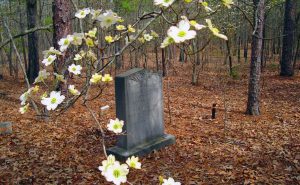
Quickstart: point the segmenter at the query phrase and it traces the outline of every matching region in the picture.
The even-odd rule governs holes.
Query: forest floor
[[[248,67],[245,65],[239,68],[239,76],[235,79],[213,72],[201,71],[199,78],[199,83],[196,87],[191,85],[191,65],[176,63],[174,69],[170,70],[168,78],[164,78],[164,99],[166,132],[176,136],[176,144],[160,150],[141,158],[142,170],[132,170],[127,179],[134,184],[158,184],[158,176],[171,177],[187,185],[202,184],[300,184],[300,74],[292,78],[286,78],[278,76],[278,69],[270,64],[265,70],[262,77],[261,106],[261,116],[249,116],[244,114],[247,100]],[[14,123],[12,135],[0,136],[0,184],[108,184],[98,169],[104,159],[100,135],[96,125],[89,114],[79,102],[61,117],[53,118],[46,122],[35,117],[33,110],[24,115],[18,113],[19,104],[18,97],[25,91],[24,81],[17,82],[6,75],[4,80],[0,80],[0,121],[10,121]],[[104,125],[111,118],[115,118],[114,87],[113,82],[104,92],[104,96],[91,105],[95,111],[105,105],[109,105],[111,111],[101,118]],[[210,119],[212,103],[217,103],[217,119]],[[109,132],[106,139],[108,147],[114,145],[115,137]]]

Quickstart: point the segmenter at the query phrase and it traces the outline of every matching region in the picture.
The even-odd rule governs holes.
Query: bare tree
[[[250,74],[248,90],[248,100],[246,113],[252,115],[260,115],[259,96],[260,90],[260,86],[259,81],[260,83],[261,69],[261,56],[262,42],[264,21],[265,7],[265,0],[253,0],[254,6],[254,16],[255,26],[254,31],[252,37],[251,59],[250,70]]]

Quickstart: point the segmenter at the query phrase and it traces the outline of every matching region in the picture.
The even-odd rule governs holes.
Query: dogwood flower
[[[113,80],[113,78],[109,75],[111,74],[106,74],[102,77],[102,81],[105,82],[109,82]]]
[[[75,17],[80,18],[78,19],[83,19],[84,18],[90,13],[90,9],[89,8],[85,8],[80,10],[79,10],[75,13]]]
[[[39,72],[38,77],[35,79],[34,84],[41,82],[43,82],[46,78],[47,80],[48,75],[49,77],[50,75],[51,74],[44,69],[40,71]]]
[[[132,33],[136,32],[136,29],[132,27],[133,26],[129,24],[127,28],[129,33],[130,31]]]
[[[152,36],[156,38],[160,37],[159,36],[155,31],[151,30],[151,36]]]
[[[31,88],[29,89],[21,95],[19,99],[20,99],[21,103],[21,105],[25,105],[27,100],[31,93],[32,89]]]
[[[107,158],[107,160],[102,161],[102,166],[99,166],[98,169],[102,172],[100,173],[104,176],[106,174],[108,167],[114,164],[115,163],[119,163],[119,162],[115,160],[115,156],[111,155],[110,154]]]
[[[181,185],[181,183],[179,182],[175,182],[175,180],[174,179],[170,177],[171,178],[166,179],[163,179],[163,181],[162,185]]]
[[[97,20],[100,21],[100,26],[103,28],[107,28],[112,25],[116,23],[117,23],[120,18],[111,10],[107,10],[105,13],[101,14],[97,17]]]
[[[169,37],[166,37],[160,47],[163,48],[164,48],[173,43],[174,43],[174,39],[168,36]]]
[[[83,68],[79,65],[71,64],[73,65],[71,65],[68,67],[68,71],[76,75],[82,74],[81,73],[81,69]]]
[[[108,182],[112,182],[116,185],[120,185],[122,183],[126,183],[127,181],[127,176],[129,172],[128,166],[125,164],[120,165],[120,164],[115,162],[114,164],[109,166],[106,173],[105,172],[105,177]]]
[[[55,59],[56,61],[56,55],[49,55],[47,59],[46,57],[42,62],[45,66],[48,66],[52,64]]]
[[[64,83],[66,83],[66,79],[65,81],[64,76],[57,73],[54,73],[54,74],[56,78],[56,80],[60,81]]]
[[[88,31],[89,32],[84,35],[87,35],[88,37],[95,38],[96,38],[97,28],[93,28],[92,30]]]
[[[33,93],[37,93],[39,91],[40,87],[37,85],[35,85],[35,86],[31,88]]]
[[[149,34],[144,34],[143,36],[146,41],[151,41],[153,38],[154,37]]]
[[[90,13],[92,16],[93,21],[94,20],[97,19],[97,18],[100,14],[102,10],[100,9],[96,10],[92,9]]]
[[[116,28],[118,31],[121,31],[126,29],[127,28],[123,25],[117,25]]]
[[[114,120],[110,119],[110,121],[108,125],[107,126],[108,130],[113,132],[117,134],[121,133],[122,132],[123,124],[124,126],[124,121],[120,120],[117,118]]]
[[[202,5],[204,8],[206,12],[212,12],[213,10],[209,7],[207,2],[199,1]]]
[[[86,41],[86,45],[89,47],[94,47],[95,46],[94,43],[93,39],[89,38],[86,38],[85,41]]]
[[[26,113],[29,107],[29,103],[27,103],[27,104],[19,109],[19,112],[22,114]]]
[[[65,51],[73,40],[73,36],[72,35],[68,35],[67,37],[60,39],[61,40],[57,43],[60,45],[60,51],[63,52]]]
[[[168,33],[167,33],[169,37],[173,38],[174,42],[176,43],[180,43],[185,41],[188,40],[195,38],[196,34],[197,33],[193,30],[189,30],[190,28],[190,24],[188,20],[182,20],[178,23],[178,27],[175,26],[171,26],[168,31]]]
[[[105,41],[109,43],[110,43],[114,42],[114,38],[111,36],[105,36]]]
[[[145,43],[145,41],[144,37],[139,37],[138,40],[139,42],[144,43]]]
[[[71,94],[75,96],[81,95],[80,94],[80,93],[77,89],[76,90],[74,85],[73,85],[69,85],[68,89]]]
[[[195,20],[190,20],[192,21],[189,21],[191,26],[193,26],[196,30],[200,30],[204,28],[206,28],[206,26],[205,25],[201,25],[196,22]]]
[[[176,0],[154,0],[154,5],[166,7],[168,7]]]
[[[74,60],[77,61],[81,60],[83,57],[79,54],[75,54]]]
[[[206,19],[206,24],[207,22],[208,27],[211,31],[213,34],[214,35],[225,40],[228,40],[227,36],[223,35],[225,34],[220,34],[220,32],[217,28],[213,27],[212,23],[210,19]]]
[[[44,58],[48,58],[50,54],[51,55],[62,55],[62,53],[54,48],[55,47],[50,47],[50,49],[48,50],[43,51]]]
[[[84,39],[84,34],[82,33],[74,33],[73,36],[72,44],[78,46],[80,46],[82,43],[83,37]]]
[[[233,1],[234,0],[222,0],[223,5],[230,9],[232,7],[230,6],[234,4]]]
[[[101,75],[97,73],[96,73],[94,74],[93,74],[90,80],[90,81],[91,84],[95,84],[100,82],[102,78],[102,75]]]
[[[41,101],[42,104],[46,106],[47,110],[55,110],[59,104],[61,104],[65,98],[65,96],[60,94],[62,93],[59,91],[53,91],[49,94],[51,95],[47,98],[43,98]]]
[[[127,159],[126,162],[127,163],[129,167],[137,169],[141,169],[141,164],[142,163],[138,162],[138,157],[132,156],[132,157]]]

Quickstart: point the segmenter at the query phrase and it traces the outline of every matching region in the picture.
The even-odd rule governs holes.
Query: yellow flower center
[[[119,178],[121,175],[120,171],[117,169],[113,171],[113,175],[115,178]]]
[[[186,32],[184,31],[180,31],[178,34],[179,37],[183,37],[186,36]]]
[[[52,98],[51,100],[51,104],[55,104],[57,101],[57,99],[56,98]]]

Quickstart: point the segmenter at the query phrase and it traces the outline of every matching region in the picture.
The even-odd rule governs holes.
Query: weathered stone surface
[[[116,101],[116,108],[117,118],[125,121],[124,130],[126,131],[126,135],[119,136],[118,139],[117,146],[108,149],[108,153],[112,153],[118,158],[123,159],[133,155],[144,155],[152,151],[174,143],[175,141],[175,137],[164,133],[163,112],[162,80],[160,75],[143,69],[135,68],[117,76],[115,81]]]
[[[0,135],[12,134],[12,123],[8,122],[0,122]]]

